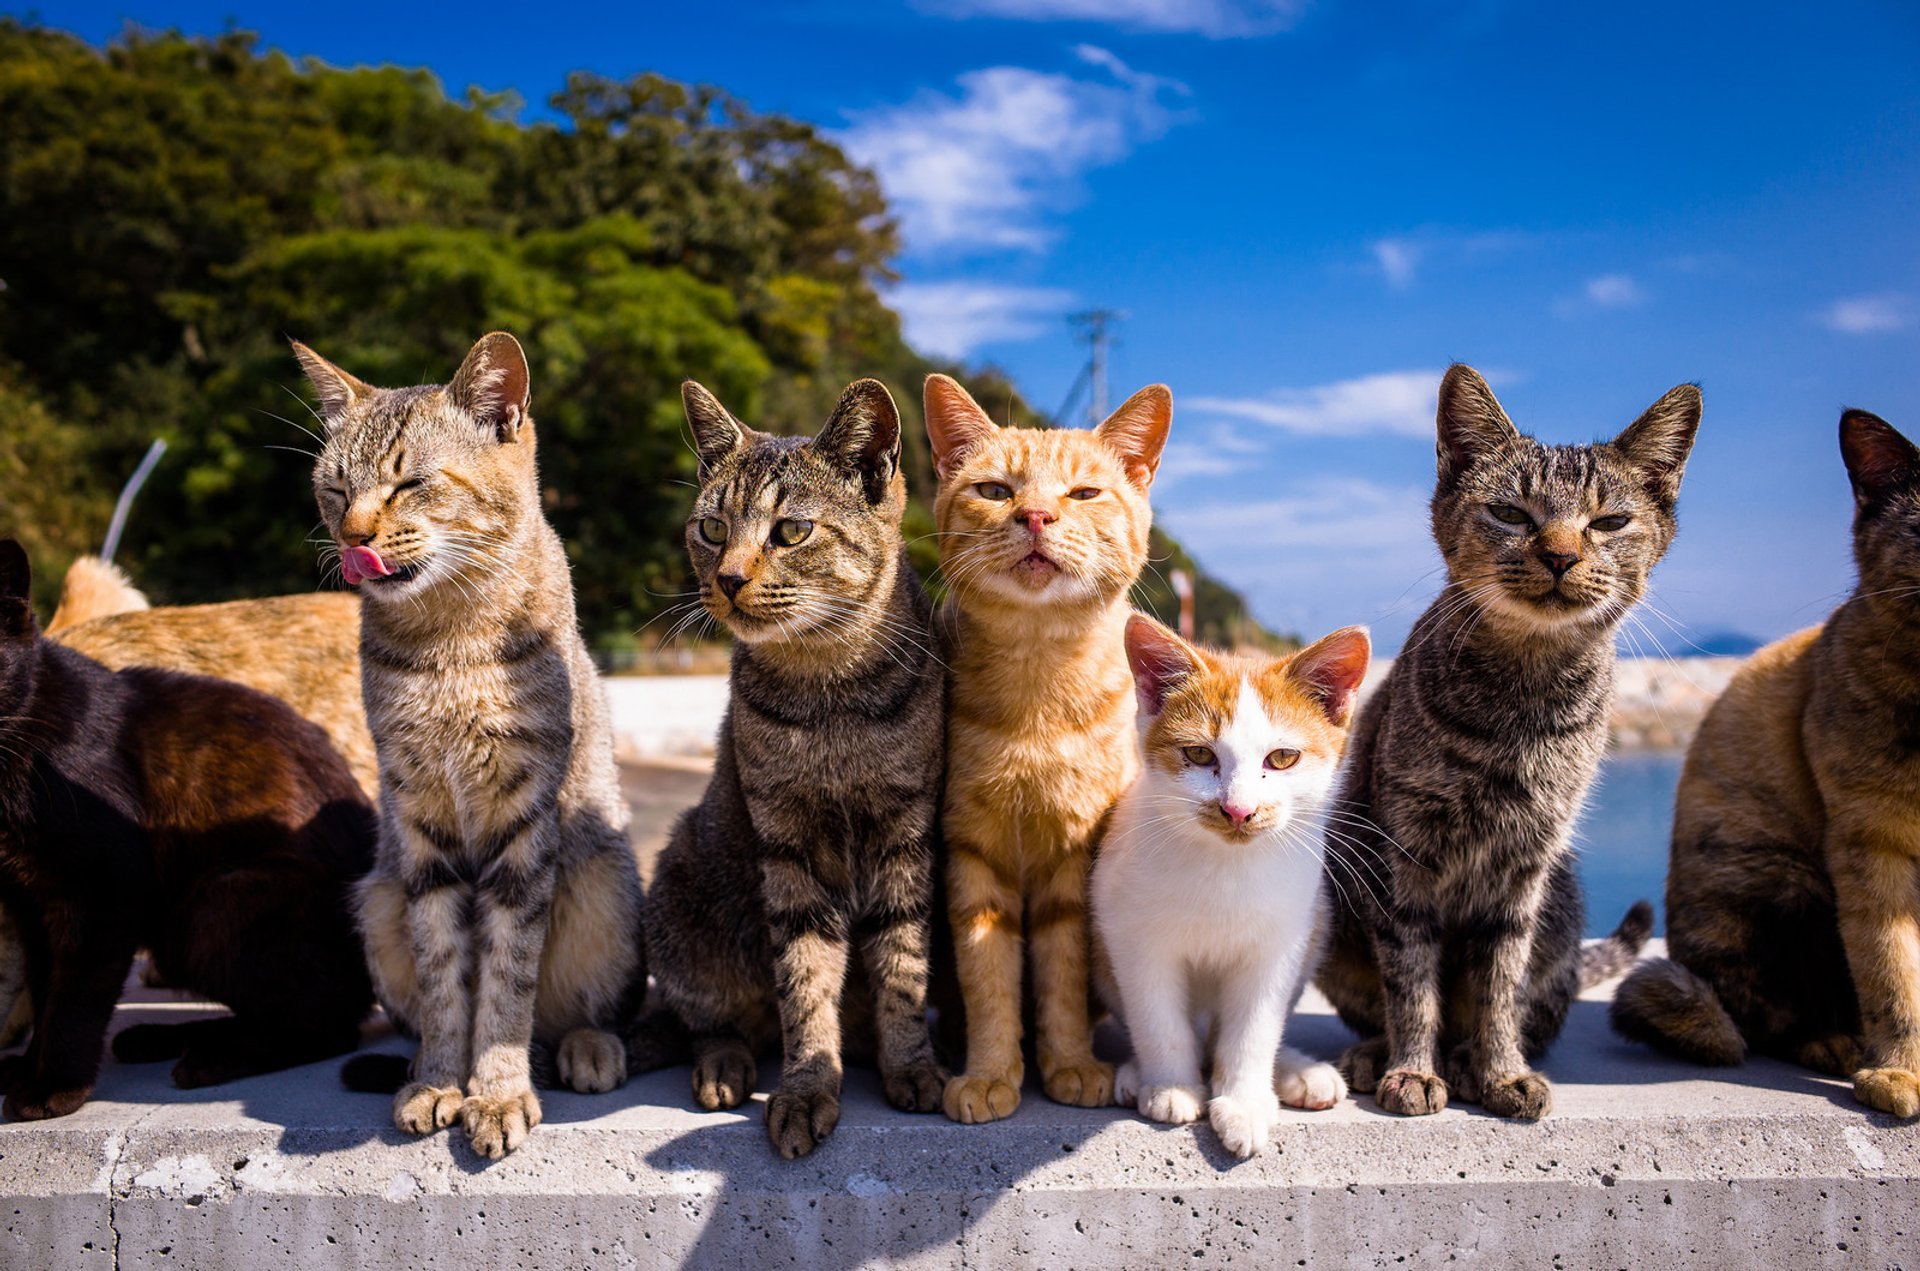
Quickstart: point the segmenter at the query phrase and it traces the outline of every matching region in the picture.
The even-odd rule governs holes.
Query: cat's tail
[[[1744,1061],[1747,1043],[1711,985],[1677,962],[1659,957],[1637,967],[1616,992],[1610,1013],[1611,1026],[1623,1037],[1700,1064],[1728,1067]]]
[[[98,557],[84,555],[74,560],[64,578],[58,605],[46,628],[46,634],[51,635],[105,616],[151,608],[148,599],[136,588],[124,571]]]
[[[392,1095],[400,1091],[411,1078],[411,1061],[407,1056],[387,1053],[367,1053],[352,1056],[342,1066],[340,1073],[342,1083],[352,1092]]]
[[[1622,974],[1632,966],[1652,931],[1655,911],[1649,901],[1642,899],[1633,904],[1612,934],[1582,950],[1579,987],[1583,990],[1605,982]]]
[[[645,1013],[635,1022],[626,1035],[627,1063],[629,1075],[633,1075],[691,1062],[693,1049],[691,1032],[676,1012],[669,1008],[661,1007]]]

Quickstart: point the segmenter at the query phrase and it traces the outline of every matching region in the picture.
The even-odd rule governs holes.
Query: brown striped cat
[[[421,1038],[408,1080],[395,1094],[394,1121],[406,1133],[425,1134],[460,1117],[474,1151],[495,1159],[519,1146],[542,1115],[532,1084],[530,1046],[552,1051],[559,1079],[578,1092],[609,1091],[627,1076],[622,1031],[645,991],[639,883],[615,768],[604,693],[577,627],[568,566],[560,539],[541,514],[526,357],[514,337],[498,331],[479,340],[448,385],[385,390],[366,385],[298,343],[293,346],[322,401],[327,438],[313,473],[319,511],[340,552],[344,578],[364,595],[360,642],[364,699],[382,776],[377,864],[359,893],[359,916],[378,995],[389,1013]],[[364,1056],[343,1074],[352,1086],[392,1089],[398,1082],[386,1056]]]
[[[1160,384],[1138,391],[1095,430],[1000,428],[952,378],[934,374],[925,385],[925,415],[940,486],[935,508],[943,569],[951,594],[941,616],[950,662],[949,762],[943,812],[950,914],[967,1021],[967,1066],[946,1085],[943,1110],[953,1119],[971,1124],[1005,1118],[1017,1108],[1024,1071],[1021,1043],[1023,931],[1031,956],[1037,1028],[1036,1056],[1046,1094],[1061,1103],[1102,1107],[1113,1099],[1113,1068],[1094,1057],[1089,1006],[1088,874],[1114,804],[1137,773],[1134,688],[1124,645],[1129,591],[1146,562],[1151,515],[1148,491],[1171,425],[1172,395]]]

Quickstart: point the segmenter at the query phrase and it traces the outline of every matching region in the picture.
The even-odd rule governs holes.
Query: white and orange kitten
[[[1124,637],[1138,696],[1142,772],[1120,802],[1091,880],[1092,912],[1103,952],[1102,991],[1129,1031],[1134,1057],[1116,1077],[1116,1100],[1155,1121],[1180,1123],[1198,1120],[1203,1108],[1225,1147],[1242,1158],[1262,1152],[1280,1115],[1280,1103],[1315,1109],[1331,1107],[1346,1091],[1336,1069],[1283,1045],[1284,1022],[1314,972],[1324,915],[1323,832],[1357,692],[1371,654],[1365,629],[1347,627],[1290,656],[1274,659],[1198,649],[1149,618],[1135,614]]]

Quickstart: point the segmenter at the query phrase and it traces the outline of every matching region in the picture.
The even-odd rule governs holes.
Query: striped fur
[[[1171,396],[1163,385],[1142,389],[1094,431],[998,428],[958,383],[937,374],[926,381],[926,419],[941,485],[935,506],[943,571],[952,593],[941,617],[951,665],[948,779],[943,811],[949,907],[967,1023],[967,1069],[948,1083],[943,1106],[951,1118],[973,1124],[1007,1117],[1018,1107],[1022,1077],[1022,953],[1031,955],[1039,1072],[1048,1097],[1070,1104],[1103,1107],[1113,1096],[1113,1069],[1093,1054],[1086,880],[1112,809],[1137,772],[1134,690],[1123,641],[1129,590],[1146,562],[1151,515],[1147,492],[1171,423]]]
[[[639,884],[616,774],[603,691],[577,628],[567,564],[559,538],[541,514],[525,357],[514,338],[497,332],[478,342],[448,387],[369,388],[297,343],[294,347],[323,402],[328,436],[313,475],[322,516],[339,549],[370,548],[392,573],[365,582],[360,648],[366,718],[377,747],[381,781],[379,855],[359,898],[359,918],[378,992],[389,1013],[421,1038],[410,1082],[395,1095],[394,1120],[404,1132],[427,1133],[459,1116],[475,1151],[496,1158],[518,1146],[541,1117],[528,1066],[532,1041],[554,1047],[559,1077],[576,1091],[606,1091],[625,1079],[624,1027],[645,987]]]
[[[658,864],[646,907],[650,956],[662,1005],[633,1036],[633,1063],[672,1061],[691,1050],[695,1101],[709,1109],[738,1106],[755,1087],[757,1057],[778,1043],[784,1052],[781,1082],[767,1104],[767,1130],[778,1152],[790,1159],[809,1153],[837,1124],[845,1040],[874,1043],[887,1099],[906,1111],[934,1111],[947,1076],[934,1059],[925,1014],[936,826],[944,744],[945,684],[931,629],[931,607],[906,558],[899,525],[905,508],[898,415],[884,386],[867,379],[850,386],[817,439],[771,437],[745,429],[698,384],[685,385],[686,407],[700,450],[703,481],[688,523],[687,542],[704,609],[735,635],[729,707],[718,738],[715,773],[701,802],[680,819]]]
[[[1920,1116],[1920,647],[1913,597],[1920,592],[1920,453],[1889,425],[1865,411],[1848,411],[1840,422],[1841,449],[1855,493],[1854,545],[1859,584],[1823,627],[1798,633],[1755,654],[1711,710],[1690,749],[1677,796],[1667,893],[1669,960],[1639,967],[1617,994],[1611,1018],[1622,1034],[1705,1064],[1734,1064],[1753,1051],[1852,1079],[1860,1103],[1902,1117]]]
[[[1400,658],[1357,722],[1342,794],[1345,822],[1328,830],[1329,873],[1341,890],[1329,953],[1317,981],[1348,1024],[1366,1038],[1342,1058],[1346,1079],[1389,1111],[1412,1115],[1439,1112],[1452,1094],[1502,1115],[1537,1119],[1551,1107],[1549,1083],[1527,1066],[1557,1037],[1580,981],[1583,910],[1568,839],[1604,750],[1613,689],[1615,631],[1675,534],[1674,503],[1702,410],[1697,389],[1677,387],[1610,444],[1548,447],[1518,433],[1478,374],[1455,365],[1439,389],[1439,475],[1431,519],[1449,574],[1444,593],[1416,622]]]

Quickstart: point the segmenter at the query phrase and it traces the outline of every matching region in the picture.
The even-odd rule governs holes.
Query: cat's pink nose
[[[1256,809],[1251,806],[1244,806],[1224,800],[1220,804],[1222,813],[1227,817],[1235,829],[1243,828],[1255,813]]]
[[[1033,537],[1039,537],[1046,525],[1058,519],[1056,513],[1042,509],[1028,508],[1016,511],[1016,518],[1024,522]]]

